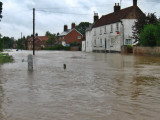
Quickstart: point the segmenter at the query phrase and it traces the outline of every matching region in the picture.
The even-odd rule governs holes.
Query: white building
[[[123,9],[118,5],[120,4],[115,4],[114,8],[114,12],[103,16],[99,19],[98,20],[98,15],[96,12],[94,15],[94,21],[93,25],[89,27],[86,31],[86,52],[101,51],[105,51],[110,52],[108,51],[115,52],[120,52],[123,45],[132,45],[135,41],[132,37],[133,32],[132,27],[139,16],[144,16],[144,14],[137,5],[137,0],[133,0],[133,6]]]

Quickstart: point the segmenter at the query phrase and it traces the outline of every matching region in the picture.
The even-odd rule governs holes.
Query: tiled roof
[[[45,41],[48,40],[48,36],[38,36],[38,38]]]
[[[71,30],[71,29],[66,30],[68,31],[64,31],[58,36],[64,36],[68,34]]]
[[[48,36],[38,36],[38,40],[39,39],[44,41],[48,40]],[[34,40],[33,39],[33,37],[31,37],[27,40],[30,41]],[[35,36],[35,38],[36,40],[37,36]]]
[[[91,24],[87,29],[86,27],[86,32],[89,31],[91,31],[94,24]]]
[[[120,22],[121,19],[136,19],[141,16],[145,14],[140,10],[141,9],[137,6],[132,6],[118,11],[116,12],[114,12],[103,16],[94,24],[93,28],[106,25],[118,22]]]

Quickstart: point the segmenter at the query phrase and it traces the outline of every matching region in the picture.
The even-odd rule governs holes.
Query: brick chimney
[[[68,26],[66,25],[64,25],[64,31],[67,31],[68,30]]]
[[[115,3],[114,10],[114,12],[116,12],[120,10],[121,8],[118,2],[118,4],[116,3]]]
[[[137,6],[137,0],[133,0],[133,6]]]
[[[94,13],[94,23],[99,20],[99,18],[98,13]]]
[[[72,23],[71,25],[71,29],[74,29],[76,27],[75,23]]]

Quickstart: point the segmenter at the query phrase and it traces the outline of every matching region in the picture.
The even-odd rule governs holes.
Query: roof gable
[[[71,33],[71,29],[66,30],[68,31],[64,31],[58,36],[64,36],[68,34],[70,31]]]
[[[118,11],[116,12],[115,12],[102,16],[93,26],[93,28],[106,25],[108,24],[117,23],[115,22],[120,22],[121,19],[136,19],[141,16],[145,14],[140,10],[141,9],[137,6],[132,6]]]
[[[39,39],[39,40],[43,41],[47,41],[48,40],[48,36],[40,36],[36,37],[35,35],[35,40]],[[31,38],[28,38],[28,41],[33,41],[33,37],[29,37]]]
[[[74,30],[78,33],[83,36],[79,31],[74,28],[74,29],[71,30],[68,34],[72,32]]]

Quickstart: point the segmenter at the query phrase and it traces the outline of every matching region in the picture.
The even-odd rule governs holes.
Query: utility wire
[[[85,14],[73,13],[60,12],[49,11],[41,10],[36,10],[36,11],[49,13],[54,13],[61,14],[65,14],[78,15],[89,15],[89,14]],[[90,15],[91,15],[92,14],[90,14]]]

